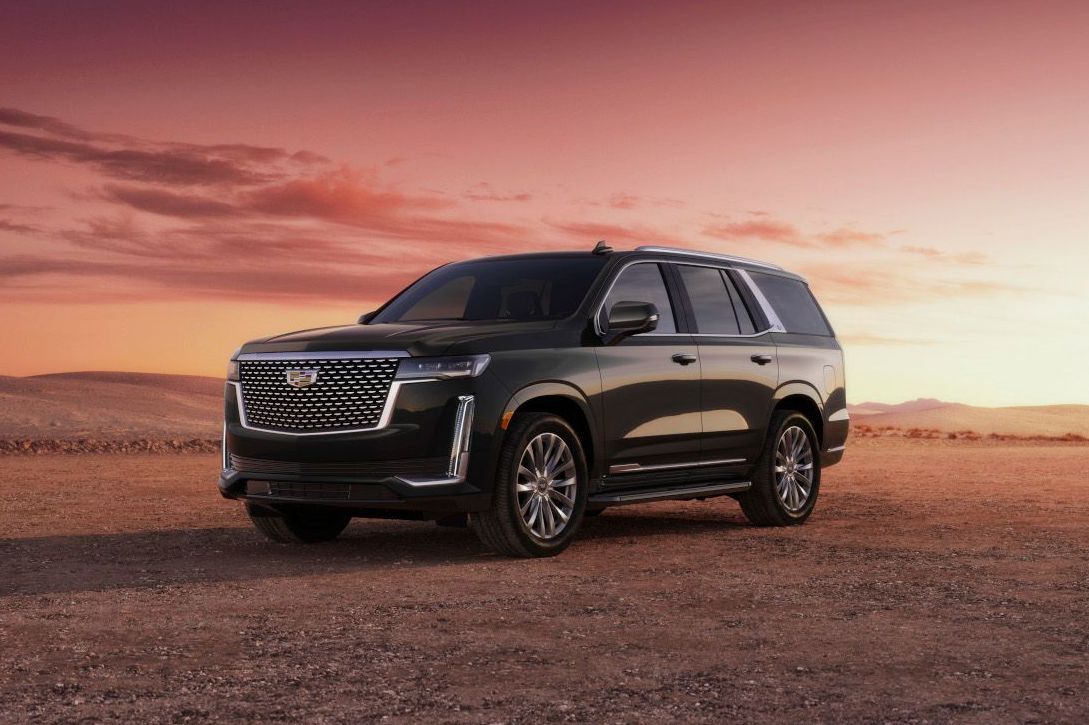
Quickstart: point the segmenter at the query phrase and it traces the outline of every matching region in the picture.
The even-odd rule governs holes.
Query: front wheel
[[[761,526],[785,526],[803,523],[813,511],[819,490],[821,473],[817,437],[808,419],[802,414],[792,411],[779,411],[772,417],[768,436],[762,452],[755,465],[752,477],[752,488],[737,497],[746,516],[753,524]]]
[[[308,509],[274,509],[246,502],[246,511],[255,527],[270,540],[280,543],[319,543],[336,539],[350,523],[351,516],[339,512]]]
[[[517,557],[543,557],[556,555],[568,546],[576,533],[585,511],[588,476],[582,445],[576,433],[567,422],[558,416],[541,413],[528,413],[516,417],[505,439],[498,463],[492,506],[489,510],[472,514],[469,522],[485,546],[496,552]]]

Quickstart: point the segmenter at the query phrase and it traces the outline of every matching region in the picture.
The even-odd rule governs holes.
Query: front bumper
[[[228,382],[225,391],[225,418],[222,469],[218,487],[225,497],[267,504],[295,503],[364,509],[452,512],[481,510],[489,506],[494,443],[504,394],[494,394],[499,381],[489,379],[487,372],[478,379],[437,380],[399,386],[387,420],[375,429],[323,435],[299,435],[255,429],[246,425],[235,383]]]

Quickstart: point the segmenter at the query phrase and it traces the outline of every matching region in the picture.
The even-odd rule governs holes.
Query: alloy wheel
[[[800,512],[805,508],[813,488],[814,460],[813,451],[808,437],[803,429],[797,426],[790,426],[783,431],[776,447],[774,468],[778,497],[787,511],[793,514]]]
[[[576,467],[573,453],[563,438],[553,433],[541,433],[530,440],[524,450],[519,462],[516,480],[517,501],[522,519],[529,531],[538,539],[549,540],[556,538],[566,527],[574,511],[578,484]]]

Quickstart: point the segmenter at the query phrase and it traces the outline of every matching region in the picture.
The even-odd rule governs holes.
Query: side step
[[[748,481],[738,481],[736,482],[694,485],[681,487],[623,492],[611,492],[594,494],[589,497],[587,502],[588,506],[601,505],[614,506],[664,500],[685,500],[699,498],[707,498],[743,492],[749,490],[752,484]]]

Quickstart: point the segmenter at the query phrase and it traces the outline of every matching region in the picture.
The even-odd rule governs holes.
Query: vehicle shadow
[[[278,545],[266,541],[248,527],[191,528],[133,532],[10,539],[0,539],[0,597],[105,591],[123,588],[145,588],[306,576],[318,571],[327,574],[469,564],[502,559],[484,549],[469,530],[438,527],[431,523],[357,520],[336,543],[300,546]],[[716,516],[653,515],[610,512],[600,517],[586,520],[577,540],[587,544],[623,538],[670,535],[687,536],[743,529],[745,524]]]

